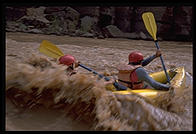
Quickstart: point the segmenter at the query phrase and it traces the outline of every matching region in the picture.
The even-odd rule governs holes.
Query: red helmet
[[[138,62],[143,60],[143,55],[141,53],[137,52],[133,52],[129,54],[129,62]]]
[[[60,65],[61,64],[63,64],[68,66],[75,62],[75,58],[71,55],[67,55],[69,54],[65,55],[59,58]]]

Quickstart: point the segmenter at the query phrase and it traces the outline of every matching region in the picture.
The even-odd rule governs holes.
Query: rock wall
[[[56,7],[45,7],[39,6],[37,7],[6,7],[6,31],[19,32],[26,32],[47,34],[66,35],[87,37],[106,38],[110,37],[113,38],[119,37],[123,38],[136,39],[141,39],[152,40],[152,39],[145,28],[142,18],[142,13],[149,11],[154,14],[157,25],[157,36],[159,40],[171,40],[188,41],[192,41],[192,6],[178,6],[174,7],[172,6],[168,7],[164,6],[160,7],[124,7],[126,6],[120,7],[89,7],[83,6],[79,7],[75,6],[71,7],[66,6]]]

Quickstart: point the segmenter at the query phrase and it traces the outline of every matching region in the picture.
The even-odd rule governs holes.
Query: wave
[[[75,121],[87,124],[90,130],[133,131],[140,131],[151,130],[156,131],[160,130],[162,131],[167,130],[171,131],[176,130],[180,131],[183,130],[192,130],[192,116],[189,115],[193,112],[189,108],[191,104],[186,102],[191,102],[192,97],[187,97],[184,95],[190,94],[189,87],[183,90],[183,93],[176,93],[175,96],[169,92],[165,94],[161,94],[155,99],[151,100],[135,94],[124,95],[116,94],[106,89],[103,80],[98,80],[97,77],[91,74],[78,73],[67,77],[66,66],[58,65],[53,61],[47,59],[47,58],[34,55],[32,58],[28,59],[23,63],[17,63],[9,59],[6,64],[6,96],[15,106],[25,109],[39,109],[40,107],[44,107],[48,109],[52,109],[63,110],[66,116],[68,116]],[[190,114],[185,114],[186,111]]]

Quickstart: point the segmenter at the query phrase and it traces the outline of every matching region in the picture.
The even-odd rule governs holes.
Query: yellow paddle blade
[[[43,40],[39,48],[39,51],[44,54],[50,57],[54,58],[58,58],[64,55],[62,51],[57,47],[53,44],[46,40]]]
[[[147,12],[142,14],[142,18],[144,22],[146,28],[149,33],[153,38],[156,42],[157,38],[156,40],[157,27],[153,14],[151,12]]]

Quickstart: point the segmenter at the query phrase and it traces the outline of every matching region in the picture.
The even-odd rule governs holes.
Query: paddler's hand
[[[156,57],[160,57],[161,55],[161,50],[157,50],[155,55]]]
[[[105,81],[104,83],[105,85],[110,84],[112,84],[116,81],[113,79],[108,80],[110,81]]]
[[[114,86],[113,87],[113,83],[116,81],[113,79],[108,80],[110,81],[105,81],[104,84],[106,89],[110,91],[115,91],[116,90]]]
[[[80,61],[76,62],[75,63],[75,68],[77,68],[79,66],[80,62]]]

